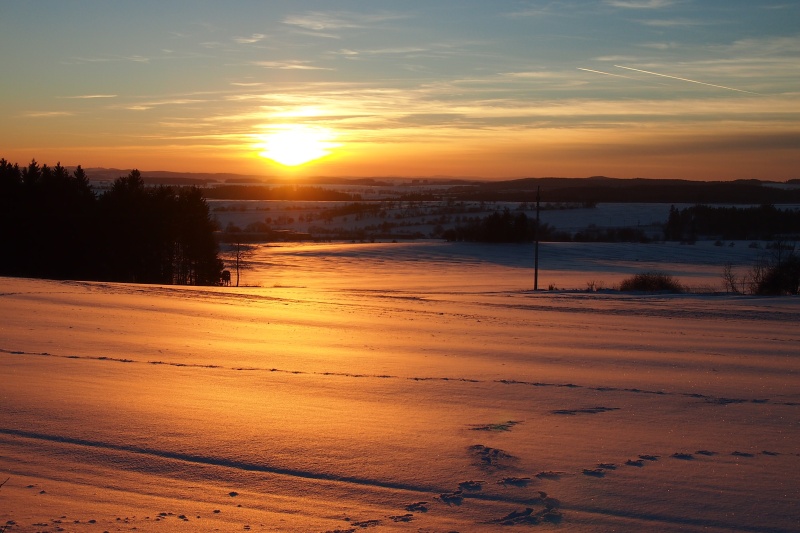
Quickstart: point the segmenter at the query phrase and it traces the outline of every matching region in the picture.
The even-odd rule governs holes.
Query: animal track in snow
[[[565,415],[590,414],[597,414],[617,410],[620,408],[598,406],[596,407],[573,409],[560,409],[551,411],[552,414]]]
[[[478,460],[478,465],[484,468],[495,469],[507,468],[509,462],[513,462],[516,458],[504,451],[496,448],[492,448],[480,444],[469,447],[469,452]]]
[[[475,431],[510,431],[512,427],[514,427],[522,422],[510,420],[505,422],[490,424],[486,424],[470,425],[469,428]]]

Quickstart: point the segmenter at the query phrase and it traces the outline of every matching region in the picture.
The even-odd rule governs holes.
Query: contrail
[[[725,86],[717,85],[675,76],[667,75],[653,72],[619,65],[614,65],[615,67],[629,70],[653,75],[668,78],[709,86],[744,93],[757,95],[761,95],[763,94],[750,91],[733,88]]]
[[[616,77],[635,80],[633,77],[610,73],[601,71],[578,67],[578,70],[580,70],[599,74]]]
[[[610,73],[602,71],[584,68],[578,67],[578,70],[610,76],[614,77],[618,77],[635,81],[640,82],[643,80],[633,77]],[[656,85],[666,85],[661,83],[656,83]]]

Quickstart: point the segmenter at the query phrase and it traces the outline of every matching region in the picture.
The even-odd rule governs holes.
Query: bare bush
[[[605,285],[603,281],[599,281],[591,280],[587,282],[587,291],[590,292],[596,292],[604,289]]]
[[[767,246],[770,254],[759,257],[745,274],[738,275],[734,272],[732,264],[728,263],[723,267],[722,278],[727,291],[738,294],[779,295],[795,295],[800,294],[800,256],[797,255],[795,246],[782,241],[778,241]]]
[[[722,276],[725,289],[728,292],[736,294],[742,294],[745,292],[746,280],[746,276],[738,276],[734,271],[732,263],[726,263],[723,268]]]
[[[628,292],[632,291],[649,292],[658,292],[681,293],[685,292],[686,288],[671,276],[661,272],[646,272],[639,273],[622,281],[620,285],[620,291]]]

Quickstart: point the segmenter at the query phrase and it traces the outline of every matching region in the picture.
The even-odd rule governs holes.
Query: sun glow
[[[333,131],[324,127],[300,125],[286,125],[273,128],[273,132],[257,136],[261,142],[258,146],[261,151],[259,155],[265,158],[272,160],[285,166],[298,166],[321,158],[330,154],[332,149],[338,146],[333,140],[335,136]]]

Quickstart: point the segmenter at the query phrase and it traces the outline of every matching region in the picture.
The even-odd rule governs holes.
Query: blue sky
[[[39,162],[185,171],[225,171],[273,175],[414,176],[441,175],[488,177],[565,176],[671,177],[693,179],[763,178],[781,180],[800,177],[800,2],[762,2],[675,0],[523,1],[291,1],[236,2],[0,1],[0,100],[2,157],[23,164],[35,157]],[[259,155],[274,132],[300,126],[327,133],[328,155],[298,167],[286,167]]]

